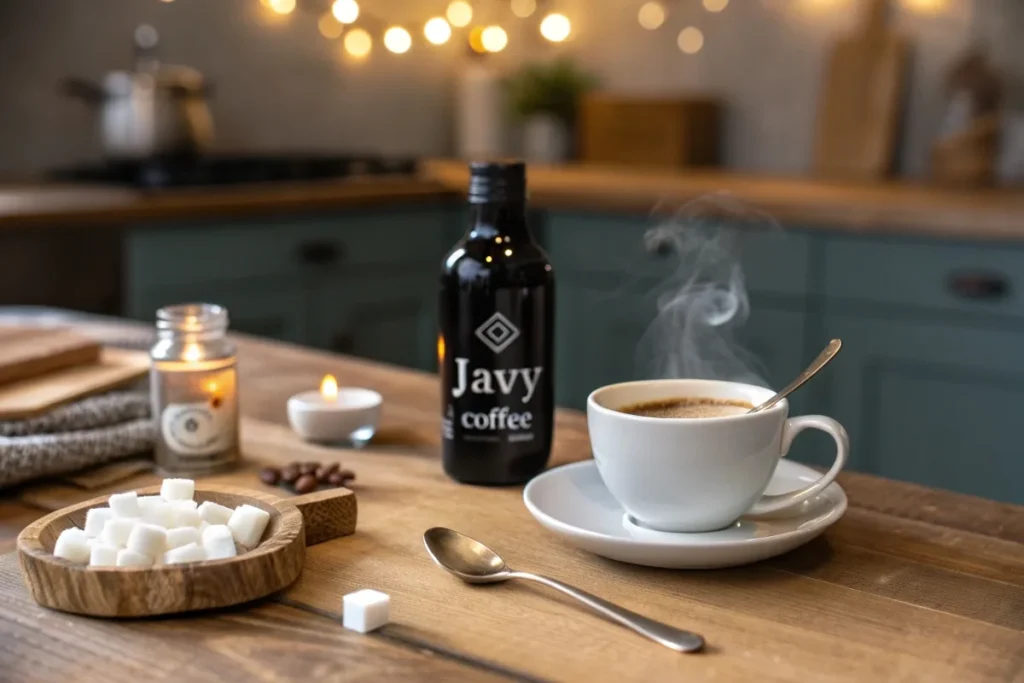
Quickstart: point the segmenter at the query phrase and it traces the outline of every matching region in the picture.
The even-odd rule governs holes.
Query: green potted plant
[[[575,123],[577,110],[581,97],[596,85],[596,80],[576,67],[570,59],[564,58],[544,64],[537,63],[524,65],[506,80],[509,104],[513,118],[519,121],[523,128],[523,152],[527,161],[538,163],[557,163],[567,159],[569,152],[569,132]]]

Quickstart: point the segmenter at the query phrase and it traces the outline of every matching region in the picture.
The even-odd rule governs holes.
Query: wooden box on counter
[[[719,161],[722,108],[717,100],[697,98],[660,98],[634,97],[604,93],[595,93],[585,97],[580,109],[579,140],[580,160],[584,162],[654,168],[676,168],[717,165]]]

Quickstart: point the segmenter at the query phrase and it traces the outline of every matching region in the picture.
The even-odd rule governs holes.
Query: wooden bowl
[[[48,515],[25,528],[18,537],[17,548],[25,581],[34,599],[42,606],[77,614],[112,617],[140,617],[225,607],[260,598],[289,586],[302,572],[305,546],[354,533],[357,513],[355,494],[346,489],[331,489],[283,500],[267,494],[232,487],[210,486],[195,491],[196,502],[212,501],[233,508],[246,503],[270,512],[271,518],[258,546],[233,558],[150,567],[89,567],[72,563],[51,554],[60,532],[73,526],[83,528],[87,510],[108,504],[106,496],[68,507]],[[139,495],[159,494],[159,486],[138,489]]]

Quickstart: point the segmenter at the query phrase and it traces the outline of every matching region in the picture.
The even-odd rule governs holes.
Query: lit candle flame
[[[323,397],[328,400],[336,400],[338,395],[338,386],[336,378],[330,374],[326,374],[323,379],[320,386],[320,392]]]

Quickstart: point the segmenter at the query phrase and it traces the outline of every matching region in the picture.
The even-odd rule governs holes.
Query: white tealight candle
[[[348,442],[358,446],[363,445],[371,439],[378,424],[382,400],[381,395],[375,391],[359,388],[339,388],[335,378],[329,374],[324,377],[319,391],[313,390],[294,395],[288,401],[287,407],[290,424],[296,433],[305,440],[320,442]]]

